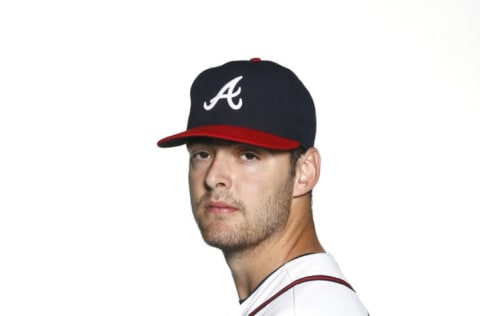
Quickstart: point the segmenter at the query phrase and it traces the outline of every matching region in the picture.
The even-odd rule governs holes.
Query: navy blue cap
[[[171,147],[184,144],[188,138],[197,137],[210,137],[244,143],[266,148],[282,150],[288,150],[300,147],[307,149],[314,145],[316,130],[316,117],[314,103],[310,94],[303,84],[291,70],[271,61],[263,61],[256,57],[248,61],[233,61],[204,71],[197,76],[192,85],[190,93],[191,99],[191,107],[186,131],[159,140],[157,144],[161,147]]]

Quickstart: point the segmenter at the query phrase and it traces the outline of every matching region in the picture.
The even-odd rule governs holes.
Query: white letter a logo
[[[238,96],[242,90],[239,86],[235,92],[234,89],[236,85],[244,76],[238,76],[227,83],[221,88],[215,97],[211,99],[209,105],[205,101],[203,106],[206,111],[212,110],[220,99],[227,99],[228,104],[232,109],[237,110],[242,107],[242,98],[239,98],[237,105],[233,102],[233,98]]]

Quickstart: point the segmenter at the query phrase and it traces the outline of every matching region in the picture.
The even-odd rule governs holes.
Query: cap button
[[[251,57],[250,62],[259,62],[262,60],[260,58],[256,57],[252,58]]]

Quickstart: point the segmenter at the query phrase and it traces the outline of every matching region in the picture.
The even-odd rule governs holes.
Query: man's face
[[[273,151],[245,144],[215,140],[203,139],[191,143],[187,146],[190,154],[189,179],[190,194],[193,213],[204,239],[207,243],[226,252],[234,252],[246,250],[257,245],[282,229],[287,221],[292,198],[293,182],[290,170],[290,153],[286,151]]]

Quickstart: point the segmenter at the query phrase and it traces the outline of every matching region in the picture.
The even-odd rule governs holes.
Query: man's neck
[[[280,233],[275,234],[260,244],[251,249],[233,253],[224,253],[227,263],[231,270],[240,300],[242,300],[249,296],[256,288],[267,276],[287,262],[299,256],[309,253],[324,252],[324,250],[317,238],[313,224],[313,222],[305,222],[303,227],[287,227]]]

